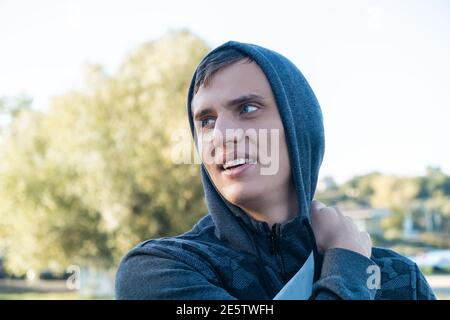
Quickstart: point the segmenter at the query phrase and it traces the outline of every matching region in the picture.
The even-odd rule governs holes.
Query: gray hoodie
[[[192,229],[178,236],[147,240],[133,248],[121,261],[116,277],[116,298],[121,299],[435,299],[434,295],[418,267],[410,260],[390,250],[373,247],[371,259],[351,251],[339,248],[326,251],[323,256],[318,253],[309,218],[310,207],[314,194],[325,147],[322,115],[319,104],[311,88],[297,67],[285,57],[273,51],[256,45],[230,41],[208,53],[232,47],[251,57],[260,67],[268,79],[276,101],[284,128],[292,172],[299,205],[299,212],[293,219],[269,227],[267,223],[255,220],[223,198],[214,186],[205,168],[201,164],[201,173],[208,213],[194,225]],[[190,124],[193,136],[195,131],[191,111],[195,73],[189,91],[187,104]]]

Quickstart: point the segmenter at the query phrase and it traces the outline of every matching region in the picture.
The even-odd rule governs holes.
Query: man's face
[[[255,62],[239,61],[221,69],[215,73],[206,87],[202,85],[194,97],[192,103],[192,110],[201,158],[214,184],[222,195],[230,202],[241,207],[258,206],[267,201],[271,201],[287,190],[291,182],[291,172],[284,131],[276,103],[269,83],[264,73]]]

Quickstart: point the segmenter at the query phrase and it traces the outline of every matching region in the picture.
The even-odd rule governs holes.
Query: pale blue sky
[[[421,1],[269,1],[64,1],[34,1],[0,0],[0,96],[27,93],[35,99],[34,107],[45,109],[48,97],[80,87],[82,82],[82,66],[86,63],[100,63],[113,72],[128,53],[142,43],[162,36],[167,29],[187,28],[199,35],[212,47],[229,40],[235,40],[256,43],[276,50],[290,58],[302,71],[315,91],[324,113],[326,136],[326,151],[321,176],[330,174],[341,181],[354,175],[376,170],[386,173],[409,175],[423,174],[426,165],[437,165],[450,172],[450,48],[450,2],[445,0]]]

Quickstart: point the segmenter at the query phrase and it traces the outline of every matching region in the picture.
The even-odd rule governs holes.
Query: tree
[[[86,84],[83,90],[70,92],[52,100],[48,111],[44,113],[24,112],[13,121],[5,141],[5,147],[0,153],[0,213],[3,219],[7,269],[20,273],[31,267],[37,270],[50,267],[59,271],[73,263],[115,267],[122,255],[140,241],[150,238],[177,234],[187,230],[205,211],[198,165],[177,165],[172,158],[174,131],[179,130],[190,138],[186,110],[186,95],[191,77],[197,64],[208,50],[204,42],[186,30],[170,32],[162,38],[142,45],[127,57],[116,73],[107,75],[101,66],[92,66],[86,70]]]

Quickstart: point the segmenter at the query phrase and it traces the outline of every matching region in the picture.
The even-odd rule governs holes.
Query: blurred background
[[[185,132],[189,143],[190,135],[185,107],[188,84],[198,63],[207,51],[228,40],[256,43],[273,49],[287,56],[299,67],[314,89],[323,110],[327,145],[316,197],[327,204],[339,206],[373,236],[376,245],[392,248],[409,257],[417,263],[440,298],[450,298],[450,150],[450,3],[445,0],[421,1],[281,1],[47,1],[0,1],[0,299],[113,299],[114,274],[121,257],[131,248],[144,239],[178,234],[187,230],[206,212],[198,165],[178,164],[173,161],[174,132]]]

